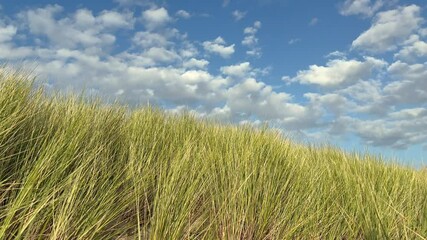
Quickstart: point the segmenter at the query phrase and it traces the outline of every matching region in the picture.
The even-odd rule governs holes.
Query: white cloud
[[[217,54],[224,58],[228,58],[235,52],[234,48],[235,44],[234,44],[227,46],[226,47],[226,43],[222,37],[217,37],[215,40],[211,41],[207,41],[203,42],[203,46],[206,51],[208,52]]]
[[[34,52],[32,48],[30,47],[17,47],[15,46],[11,43],[1,43],[0,41],[0,59],[3,60],[21,60],[27,57],[29,57],[33,56]]]
[[[346,53],[339,51],[334,51],[330,53],[325,56],[325,58],[329,58],[342,59],[346,59]]]
[[[181,17],[179,18],[187,19],[191,18],[191,14],[188,12],[184,10],[179,10],[176,12],[176,16]]]
[[[152,30],[161,27],[165,25],[173,19],[169,16],[169,15],[167,10],[165,8],[161,7],[161,8],[145,10],[142,14],[142,18],[147,29]]]
[[[154,64],[163,63],[170,63],[176,61],[180,59],[180,56],[174,51],[170,50],[160,47],[152,47],[143,53],[143,57],[144,56],[152,60]]]
[[[245,37],[242,41],[242,45],[246,46],[251,47],[255,46],[258,42],[258,38],[255,37],[255,35],[247,35],[249,36],[245,36]]]
[[[308,70],[303,70],[298,72],[296,77],[291,80],[293,81],[297,81],[304,84],[314,84],[322,86],[338,86],[338,85],[354,83],[359,80],[363,80],[369,78],[374,70],[380,69],[386,66],[388,64],[384,61],[370,57],[366,57],[365,61],[349,60],[343,60],[339,59],[331,60],[325,66],[311,65]]]
[[[365,140],[367,144],[375,146],[388,146],[397,149],[405,149],[411,145],[423,143],[427,140],[427,110],[425,109],[415,108],[417,109],[404,109],[396,112],[390,113],[388,117],[374,120],[362,120],[348,117],[341,119],[343,125],[347,125],[346,131],[353,132]]]
[[[96,19],[95,17],[95,22],[96,24],[100,24],[107,28],[132,28],[134,24],[135,21],[133,17],[133,14],[127,13],[121,13],[114,11],[108,11],[104,10]],[[78,17],[76,20],[77,21]]]
[[[79,46],[90,47],[99,47],[113,44],[115,41],[114,31],[120,28],[132,28],[134,20],[132,14],[126,13],[122,13],[111,11],[103,11],[98,16],[94,16],[91,11],[84,9],[79,9],[71,17],[67,17],[56,19],[56,16],[64,10],[60,5],[47,5],[46,7],[29,10],[19,13],[20,20],[27,26],[32,34],[45,37],[56,47],[60,47],[75,48]]]
[[[265,119],[269,119],[280,118],[284,117],[285,112],[281,111],[277,108],[280,108],[288,102],[291,98],[288,94],[282,93],[273,93],[271,86],[267,86],[261,82],[257,82],[254,78],[249,78],[243,82],[234,86],[228,90],[228,106],[236,112],[244,112],[248,114],[255,114]]]
[[[112,0],[120,5],[128,7],[133,5],[142,6],[154,6],[154,5],[151,0]]]
[[[236,21],[240,21],[242,19],[246,16],[247,12],[239,11],[240,10],[236,10],[232,12],[232,15]]]
[[[14,26],[10,25],[2,27],[0,24],[0,43],[4,42],[8,42],[12,40],[12,38],[16,35],[17,31],[17,28]]]
[[[182,58],[186,59],[196,57],[199,53],[199,52],[195,45],[192,43],[185,41],[185,43],[184,41],[180,50],[179,48],[179,53]]]
[[[348,88],[338,90],[336,93],[348,97],[351,101],[358,105],[350,107],[349,112],[370,114],[377,116],[384,116],[392,107],[387,100],[387,97],[384,95],[383,86],[381,82],[377,80],[366,80],[362,81],[358,81],[356,84],[346,87]]]
[[[261,49],[258,45],[258,39],[256,36],[256,34],[261,27],[261,25],[262,25],[260,21],[255,21],[252,27],[246,27],[244,30],[244,38],[241,43],[250,49],[245,52],[249,55],[252,56],[260,57],[262,53],[261,54]]]
[[[243,77],[248,76],[249,73],[252,69],[249,62],[245,62],[235,65],[221,67],[220,70],[223,74],[233,77]]]
[[[135,44],[144,47],[142,48],[157,47],[162,47],[166,46],[170,43],[169,42],[167,38],[164,34],[155,33],[146,31],[142,32],[136,32],[132,40]]]
[[[336,116],[340,116],[340,115],[348,110],[350,106],[354,106],[347,98],[337,93],[328,93],[321,95],[323,94],[313,93],[307,93],[303,96],[310,100],[311,105],[315,107],[317,109],[323,108],[327,111],[324,112],[329,112],[335,114]]]
[[[197,68],[202,69],[206,68],[209,63],[210,62],[204,59],[199,59],[191,58],[183,63],[183,67],[186,68]]]
[[[384,91],[387,96],[387,100],[392,104],[420,104],[427,103],[427,62],[420,64],[418,63],[414,64],[410,64],[398,61],[389,66],[388,72],[391,78],[395,80],[384,87]]]
[[[397,45],[402,44],[409,36],[420,28],[420,24],[424,21],[420,15],[420,7],[415,5],[410,5],[405,7],[398,7],[397,9],[378,13],[375,17],[371,27],[366,31],[361,34],[358,38],[353,41],[352,48],[372,52],[383,52],[397,49]]]
[[[366,17],[370,17],[371,16],[382,7],[387,3],[383,0],[346,0],[341,6],[340,10],[340,14],[347,16],[350,15],[361,15]],[[392,0],[387,0],[390,1]]]
[[[405,45],[399,52],[394,55],[395,58],[409,62],[413,62],[419,60],[420,58],[424,58],[427,57],[427,42],[418,39],[408,45]]]
[[[262,25],[260,21],[255,21],[252,27],[246,27],[244,30],[244,34],[253,35],[255,35],[261,27]]]

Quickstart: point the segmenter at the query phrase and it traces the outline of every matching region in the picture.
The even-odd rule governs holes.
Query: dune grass
[[[345,153],[332,147],[311,147],[293,143],[272,130],[216,124],[198,120],[188,115],[169,115],[155,108],[132,110],[118,106],[108,106],[74,97],[46,96],[41,89],[35,89],[25,75],[15,71],[2,71],[0,75],[0,239],[301,239],[425,239],[427,235],[427,172],[384,162],[374,156]]]

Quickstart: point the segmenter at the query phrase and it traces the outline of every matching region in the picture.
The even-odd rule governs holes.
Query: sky
[[[331,144],[350,151],[368,152],[399,160],[406,165],[421,166],[427,164],[427,2],[422,0],[206,0],[158,1],[154,0],[68,1],[34,0],[0,0],[0,62],[30,68],[45,88],[68,92],[84,92],[98,96],[108,101],[117,100],[131,107],[143,106],[148,104],[161,106],[169,112],[189,111],[195,115],[235,124],[269,125],[298,141],[319,144]]]

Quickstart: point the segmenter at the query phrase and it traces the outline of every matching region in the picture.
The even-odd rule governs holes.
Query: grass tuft
[[[0,73],[0,239],[300,239],[427,239],[427,171],[413,169],[385,162],[378,157],[346,153],[332,147],[313,147],[296,144],[267,129],[258,130],[245,126],[220,125],[198,120],[188,115],[169,115],[158,109],[146,108],[131,111],[121,106],[108,106],[73,96],[62,97],[57,95],[47,97],[42,88],[33,88],[33,83],[24,72],[3,69]]]

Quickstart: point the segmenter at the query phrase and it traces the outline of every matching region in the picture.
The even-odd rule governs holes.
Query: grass
[[[427,172],[384,162],[375,156],[345,153],[335,148],[305,146],[291,142],[272,130],[256,129],[246,126],[221,125],[198,120],[188,115],[169,115],[155,108],[132,110],[118,106],[108,106],[73,96],[62,97],[58,95],[46,96],[42,89],[36,89],[25,74],[10,70],[0,72],[0,239],[301,239],[425,239],[427,235]]]

